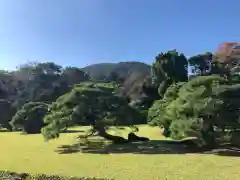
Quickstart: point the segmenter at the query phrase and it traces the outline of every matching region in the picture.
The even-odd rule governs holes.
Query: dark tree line
[[[67,92],[76,84],[89,80],[89,76],[84,72],[78,68],[73,67],[69,67],[63,68],[60,66],[50,62],[46,63],[30,63],[22,65],[14,71],[9,72],[5,71],[0,71],[0,90],[1,106],[0,110],[3,112],[0,114],[5,114],[4,118],[1,118],[0,123],[3,127],[9,127],[10,129],[9,123],[12,118],[18,109],[20,112],[25,103],[32,102],[40,102],[49,104],[53,102],[60,96]],[[8,111],[5,109],[9,109]]]

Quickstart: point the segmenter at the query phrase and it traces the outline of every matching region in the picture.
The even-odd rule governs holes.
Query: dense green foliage
[[[164,130],[163,134],[168,137],[170,136],[170,127],[172,120],[171,118],[167,117],[166,110],[167,112],[167,108],[170,103],[178,98],[178,92],[181,87],[186,83],[183,82],[179,82],[181,83],[174,84],[169,87],[165,94],[163,99],[154,101],[154,102],[151,108],[149,109],[148,114],[148,118],[149,124],[154,126],[156,125],[164,128]]]
[[[42,102],[31,102],[24,104],[21,109],[17,111],[15,115],[13,117],[10,123],[12,126],[14,130],[22,130],[23,132],[28,134],[39,133],[41,132],[41,128],[46,124],[43,121],[43,119],[46,114],[48,110],[48,105]]]
[[[44,118],[44,122],[48,125],[42,129],[42,131],[45,138],[49,139],[58,137],[61,130],[67,127],[88,122],[85,124],[91,124],[95,130],[99,130],[108,125],[122,125],[133,124],[134,118],[138,118],[140,117],[139,113],[135,109],[130,107],[125,99],[119,96],[115,92],[115,84],[111,83],[86,83],[84,84],[76,85],[70,92],[58,98],[56,102],[52,103],[50,109],[50,113]]]
[[[209,66],[211,65],[210,62],[212,60],[213,54],[208,52],[204,54],[200,54],[189,58],[188,60],[189,64],[193,66],[193,72],[197,74],[198,75],[205,75],[209,72],[211,67]]]
[[[30,63],[22,65],[15,71],[9,72],[4,71],[0,72],[0,94],[2,98],[11,102],[14,107],[18,109],[27,102],[34,101],[49,103],[54,101],[61,95],[69,91],[75,83],[79,83],[83,81],[89,80],[89,77],[82,71],[80,69],[71,67],[63,68],[60,66],[50,62],[46,63]]]
[[[188,80],[187,79],[187,65],[188,63],[186,57],[182,54],[180,54],[175,50],[171,51],[169,51],[165,53],[162,53],[157,56],[155,61],[152,66],[152,80],[153,84],[158,86],[158,91],[160,96],[163,97],[165,92],[169,86],[173,83],[175,83]]]
[[[201,140],[201,143],[209,146],[215,144],[214,128],[223,130],[227,129],[232,131],[239,128],[239,113],[237,109],[240,105],[237,93],[233,94],[234,92],[239,91],[239,85],[231,85],[227,84],[227,81],[219,76],[201,76],[191,80],[180,87],[174,86],[168,89],[165,97],[161,100],[156,101],[149,111],[149,120],[151,124],[163,126],[165,131],[167,131],[167,135],[175,139],[180,139],[188,137],[197,137]],[[170,99],[166,96],[171,94]]]
[[[11,103],[5,100],[1,99],[0,100],[0,108],[1,114],[0,123],[0,127],[7,128],[7,129],[12,130],[12,128],[10,124],[9,123],[15,112],[15,110],[11,105]]]

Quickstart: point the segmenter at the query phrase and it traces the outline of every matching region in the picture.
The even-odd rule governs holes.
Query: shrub
[[[12,119],[10,123],[12,126],[14,130],[21,130],[25,133],[29,134],[40,133],[41,131],[41,129],[44,125],[43,118],[47,112],[48,110],[48,105],[42,102],[28,102],[30,103],[26,103],[20,110],[19,109]]]
[[[10,179],[17,180],[109,180],[105,178],[87,177],[70,177],[55,175],[44,175],[46,174],[31,175],[27,173],[18,173],[6,171],[0,171],[0,179],[3,180],[12,180]]]

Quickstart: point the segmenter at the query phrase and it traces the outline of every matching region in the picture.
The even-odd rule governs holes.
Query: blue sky
[[[156,55],[160,52],[175,48],[188,56],[207,51],[214,51],[220,43],[227,41],[238,41],[240,37],[239,10],[240,4],[240,0],[203,0],[199,1],[195,0],[0,0],[0,68],[14,69],[17,65],[30,61],[52,61],[58,64],[72,66],[82,67],[90,64],[104,62],[135,61],[139,61],[151,63]]]

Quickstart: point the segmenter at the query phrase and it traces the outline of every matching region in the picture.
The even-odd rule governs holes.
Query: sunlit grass
[[[61,135],[59,139],[45,142],[41,135],[22,135],[19,133],[0,132],[1,151],[0,156],[0,170],[6,170],[20,172],[58,174],[73,176],[94,176],[99,177],[114,178],[118,180],[166,180],[178,180],[182,179],[187,180],[211,180],[215,179],[224,180],[235,180],[240,179],[240,158],[214,155],[192,154],[138,154],[125,153],[109,154],[95,154],[81,153],[63,154],[61,155],[55,152],[58,146],[68,144],[70,145],[76,143],[76,137],[80,133],[66,133]],[[139,134],[155,140],[162,139],[161,132],[158,128],[151,128],[147,126],[141,126]],[[127,129],[117,133],[118,135],[126,136],[129,129]]]

